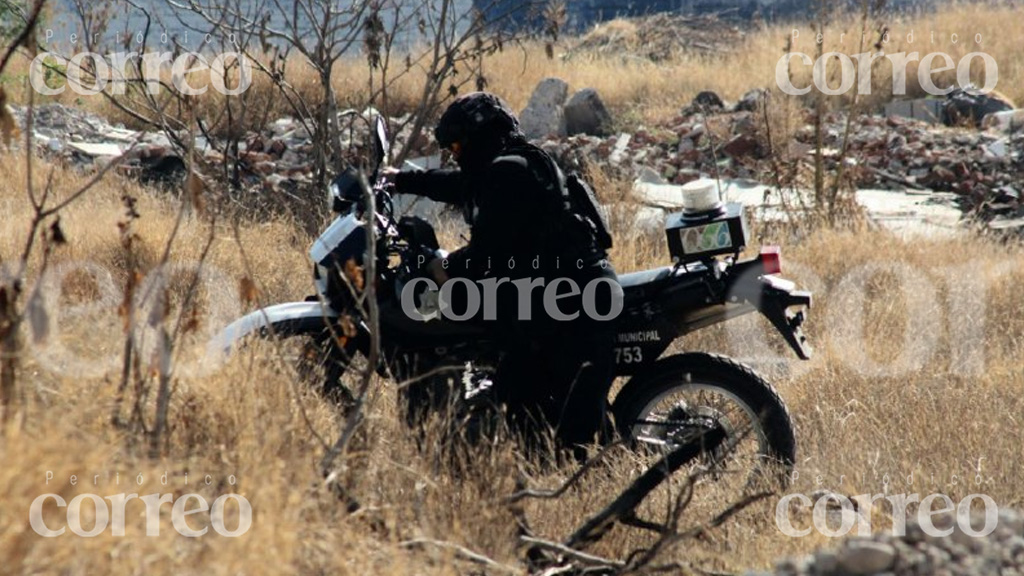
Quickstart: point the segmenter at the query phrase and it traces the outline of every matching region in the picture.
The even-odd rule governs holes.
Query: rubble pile
[[[918,525],[909,523],[904,536],[895,536],[890,532],[882,532],[870,537],[847,538],[837,550],[820,550],[808,557],[786,560],[777,564],[774,571],[762,576],[855,576],[881,574],[896,576],[929,576],[943,574],[953,576],[984,576],[998,574],[1024,574],[1024,514],[1009,509],[1000,511],[995,529],[985,537],[975,537],[965,532],[953,514],[937,515],[933,517],[934,527],[942,531],[953,530],[950,535],[943,537],[929,535]],[[970,523],[972,531],[981,532],[985,524],[983,515],[975,514]]]
[[[654,125],[615,132],[610,115],[595,90],[583,89],[571,94],[568,84],[556,78],[542,80],[521,117],[524,131],[569,170],[598,165],[613,177],[656,184],[682,185],[702,176],[718,176],[724,180],[753,181],[777,187],[778,168],[801,163],[810,168],[815,160],[816,138],[810,114],[787,142],[774,134],[771,147],[759,108],[764,91],[754,89],[733,104],[710,92],[702,92],[675,117]],[[954,198],[962,210],[997,230],[1024,231],[1024,110],[1002,110],[984,117],[980,128],[947,126],[897,114],[860,115],[852,120],[846,142],[847,115],[839,111],[824,118],[822,154],[827,171],[834,172],[841,162],[857,188]],[[185,165],[164,133],[129,131],[79,109],[51,104],[36,107],[33,127],[40,152],[82,166],[101,165],[113,157],[127,156],[119,168],[148,182],[175,181],[185,173]],[[233,150],[224,143],[197,137],[193,145],[208,167],[230,166],[244,190],[262,193],[291,193],[313,181],[315,149],[310,131],[301,121],[284,117],[268,124],[262,131],[248,133]],[[364,157],[373,110],[338,117],[344,147],[354,156]],[[437,166],[440,160],[431,138],[422,135],[411,151],[415,166]],[[399,150],[410,137],[409,118],[395,118],[391,124],[405,127],[393,138]],[[20,125],[25,126],[25,109],[14,109]],[[784,188],[798,184],[782,181]]]
[[[638,58],[655,62],[669,61],[683,53],[721,53],[730,51],[744,38],[744,32],[735,24],[721,20],[717,14],[685,15],[674,13],[660,13],[644,17],[614,20],[597,25],[594,30],[584,36],[566,52],[563,58],[570,59],[582,56],[613,56],[619,58]]]
[[[857,188],[920,193],[954,193],[962,210],[998,229],[1024,227],[1024,203],[1020,202],[1024,184],[1024,130],[1019,130],[1019,111],[988,119],[986,130],[938,125],[899,116],[868,115],[856,118],[851,122],[845,159],[846,169]],[[680,185],[704,175],[717,175],[724,179],[749,179],[776,185],[776,161],[813,163],[817,137],[809,118],[789,142],[773,141],[775,159],[769,146],[762,117],[756,111],[759,91],[752,91],[734,104],[725,103],[714,93],[702,93],[677,117],[659,124],[605,137],[586,135],[544,139],[541,146],[572,170],[596,163],[616,177]],[[837,170],[846,133],[847,118],[844,113],[834,113],[825,118],[823,150],[825,165],[830,172]]]
[[[92,113],[59,104],[47,104],[34,107],[32,127],[38,153],[86,170],[102,166],[116,158],[121,159],[118,169],[147,183],[177,182],[185,175],[187,165],[166,133],[158,131],[138,131],[125,129],[122,125],[113,125]],[[237,142],[237,150],[227,141],[196,136],[193,142],[194,150],[207,168],[237,165],[240,183],[246,190],[269,192],[293,192],[300,186],[313,183],[314,142],[310,130],[303,122],[292,118],[282,118],[269,123],[261,132],[250,132]],[[365,119],[376,114],[372,109],[363,113],[338,115],[342,145],[354,155],[363,154],[372,125]],[[412,124],[399,117],[394,123],[406,127],[395,137],[396,145],[403,146],[409,139]],[[13,107],[14,118],[23,131],[27,122],[27,110],[22,107]],[[422,138],[413,151],[420,154],[429,151],[431,144],[427,138]],[[178,134],[177,140],[188,143],[188,134]]]

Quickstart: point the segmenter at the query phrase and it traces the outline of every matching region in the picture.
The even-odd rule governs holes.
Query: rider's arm
[[[423,170],[401,172],[395,175],[394,182],[396,192],[403,194],[410,194],[422,196],[438,202],[460,205],[464,200],[464,183],[462,174],[459,170],[445,169]]]

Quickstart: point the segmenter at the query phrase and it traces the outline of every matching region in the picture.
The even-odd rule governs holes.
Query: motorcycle
[[[747,235],[742,205],[700,204],[707,190],[697,193],[697,209],[670,216],[665,228],[674,264],[618,276],[625,296],[616,322],[615,375],[627,380],[608,402],[616,433],[637,449],[702,453],[706,457],[750,436],[754,460],[790,468],[796,459],[796,439],[790,413],[776,389],[750,368],[725,356],[701,352],[664,354],[679,337],[755,311],[765,316],[801,360],[810,358],[811,351],[801,328],[811,303],[811,295],[782,278],[779,250],[767,247],[755,258],[739,261]],[[424,273],[421,265],[425,254],[442,256],[432,225],[416,216],[396,217],[390,186],[380,170],[389,148],[384,122],[378,118],[371,136],[374,150],[369,179],[352,169],[343,172],[330,186],[330,200],[337,217],[309,249],[318,293],[305,301],[274,305],[253,312],[227,326],[216,343],[227,351],[249,337],[302,338],[313,346],[296,355],[303,363],[312,358],[325,393],[346,402],[352,395],[341,381],[356,357],[369,357],[370,330],[353,284],[374,281],[379,323],[379,360],[373,370],[398,382],[417,382],[418,386],[405,386],[406,416],[413,423],[429,405],[471,404],[486,396],[501,352],[477,323],[409,317],[401,302],[403,289]],[[367,268],[367,254],[373,254],[375,277],[356,278]],[[367,234],[367,221],[372,222],[373,234]],[[430,306],[426,298],[419,298],[421,306]]]

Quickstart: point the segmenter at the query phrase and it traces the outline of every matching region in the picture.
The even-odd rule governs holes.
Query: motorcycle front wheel
[[[278,321],[260,330],[259,337],[274,343],[273,352],[281,361],[295,370],[300,381],[327,399],[344,407],[351,405],[354,400],[351,390],[344,384],[343,377],[352,364],[356,351],[354,346],[343,347],[338,345],[339,328],[327,325],[323,318],[303,318]]]

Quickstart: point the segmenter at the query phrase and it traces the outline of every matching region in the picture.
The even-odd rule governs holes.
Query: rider
[[[553,427],[560,445],[583,455],[580,445],[592,443],[606,420],[606,401],[613,376],[613,329],[610,321],[599,317],[611,309],[611,298],[622,297],[616,274],[589,229],[578,234],[581,218],[575,218],[563,175],[548,154],[527,142],[512,111],[494,94],[477,92],[460,97],[445,110],[434,132],[438,142],[456,161],[458,169],[403,172],[393,176],[396,192],[415,194],[461,207],[472,232],[469,244],[443,260],[435,260],[426,267],[440,284],[453,276],[475,280],[497,278],[497,321],[489,326],[503,353],[494,381],[498,399],[506,406],[513,427],[523,433],[534,432],[545,424]],[[501,279],[543,281],[530,292],[529,318],[524,318],[518,287]],[[543,298],[544,289],[556,279],[571,279],[579,290],[564,280],[558,281],[557,308],[563,318],[552,318]],[[596,313],[590,314],[584,309],[582,292],[587,284],[595,281]]]

